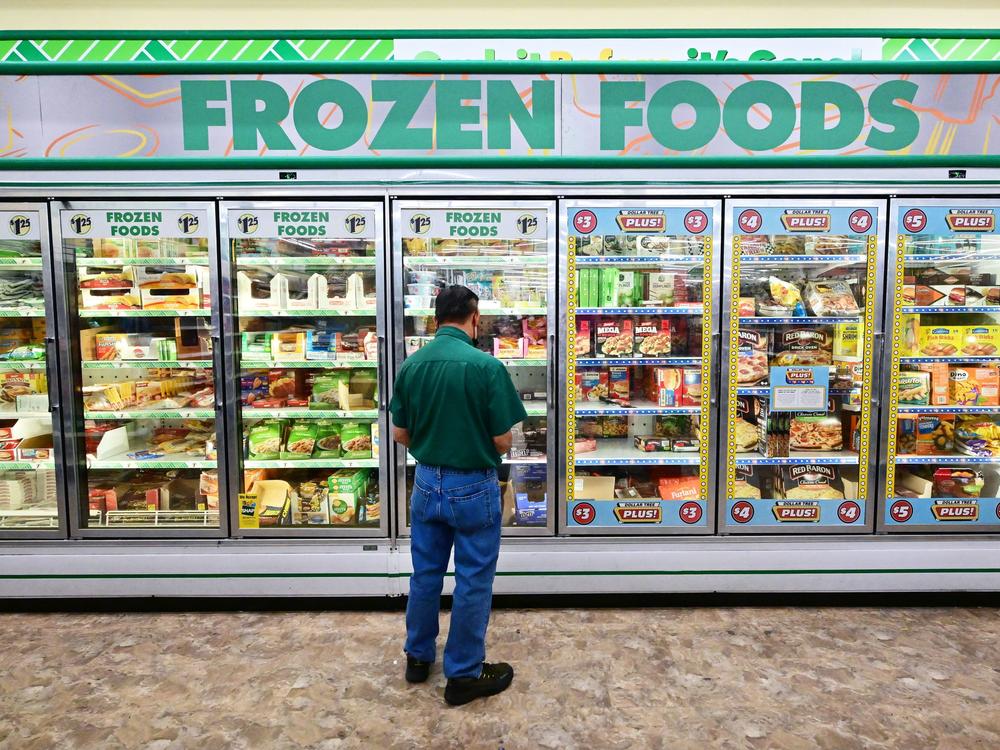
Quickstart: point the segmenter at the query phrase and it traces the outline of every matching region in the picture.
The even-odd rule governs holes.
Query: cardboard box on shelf
[[[950,402],[955,405],[964,406],[1000,406],[1000,374],[994,365],[981,367],[963,366],[952,366],[949,370],[949,390]]]
[[[577,476],[574,481],[574,499],[610,500],[615,498],[615,478],[611,476]]]
[[[239,309],[243,312],[266,310],[279,310],[283,309],[287,283],[284,276],[280,273],[271,274],[267,272],[257,271],[250,273],[243,271],[237,271],[237,289]]]

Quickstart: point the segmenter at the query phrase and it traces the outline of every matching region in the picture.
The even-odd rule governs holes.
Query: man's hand
[[[498,453],[501,455],[508,453],[511,448],[513,439],[511,430],[506,432],[506,433],[492,438],[495,447]]]
[[[393,439],[397,442],[406,447],[409,447],[410,443],[410,436],[407,429],[393,426]]]

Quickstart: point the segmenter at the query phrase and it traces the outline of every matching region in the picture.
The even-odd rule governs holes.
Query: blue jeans
[[[455,554],[455,582],[449,632],[444,654],[444,673],[447,678],[479,677],[485,657],[485,636],[491,608],[492,590],[501,538],[501,509],[499,485],[496,470],[463,470],[417,465],[411,499],[411,548],[413,572],[410,582],[406,616],[407,634],[405,653],[417,659],[429,662],[435,661],[442,587],[453,545]]]

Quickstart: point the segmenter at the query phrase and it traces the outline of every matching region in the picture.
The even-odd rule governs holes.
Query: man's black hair
[[[439,293],[435,301],[435,317],[438,324],[463,323],[478,309],[478,296],[464,285],[451,285]]]

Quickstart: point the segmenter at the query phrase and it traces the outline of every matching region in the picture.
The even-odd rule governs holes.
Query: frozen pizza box
[[[596,347],[599,357],[632,357],[634,349],[634,333],[632,319],[616,317],[603,319],[598,322],[596,330]]]

